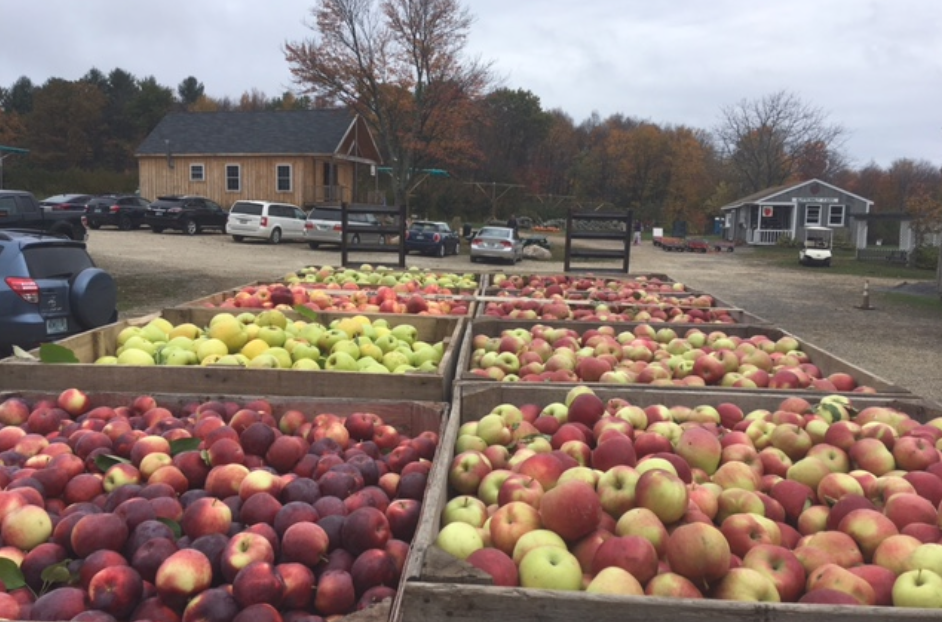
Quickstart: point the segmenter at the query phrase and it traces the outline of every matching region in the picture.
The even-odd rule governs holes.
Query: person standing
[[[516,218],[514,214],[511,214],[507,222],[507,227],[512,229],[516,234],[518,231],[518,223]]]
[[[634,234],[633,245],[640,245],[642,237],[643,224],[639,221],[634,224]]]

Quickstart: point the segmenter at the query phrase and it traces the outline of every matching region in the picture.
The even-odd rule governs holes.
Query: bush
[[[790,235],[782,235],[776,242],[776,246],[784,248],[795,248],[800,246],[799,242]]]
[[[924,245],[916,248],[913,252],[914,254],[914,267],[920,269],[935,270],[938,264],[940,248],[935,246],[928,245]]]

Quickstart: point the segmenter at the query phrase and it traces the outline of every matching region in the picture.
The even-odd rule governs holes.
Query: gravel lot
[[[756,260],[748,248],[729,253],[690,254],[665,252],[648,244],[631,248],[631,274],[663,273],[695,289],[703,290],[730,304],[769,320],[772,324],[916,394],[942,403],[942,320],[936,306],[902,304],[885,296],[883,292],[903,284],[887,278],[870,280],[872,310],[859,310],[865,281],[861,278],[835,275],[826,269],[773,269]],[[191,238],[178,233],[153,234],[147,229],[128,232],[105,230],[91,232],[88,247],[97,264],[114,274],[119,286],[119,307],[123,318],[142,315],[256,280],[271,280],[308,265],[338,265],[339,250],[310,250],[305,243],[285,243],[275,246],[260,242],[238,243],[221,234],[204,234]],[[455,271],[505,270],[510,266],[470,264],[466,245],[459,256],[442,259],[410,255],[406,264]],[[514,271],[559,272],[563,263],[525,260]],[[358,255],[365,263],[388,261],[394,256]]]

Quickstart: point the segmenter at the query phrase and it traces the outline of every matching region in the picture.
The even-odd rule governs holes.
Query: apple
[[[644,591],[645,595],[666,598],[687,598],[702,599],[703,595],[699,588],[688,579],[674,572],[662,572],[650,580],[645,586]]]
[[[466,561],[477,568],[491,575],[495,586],[514,587],[519,585],[518,565],[505,553],[495,548],[481,548],[467,556]]]
[[[746,567],[737,567],[729,570],[711,590],[711,597],[723,600],[754,602],[780,602],[780,595],[772,579],[759,571]]]
[[[646,594],[642,585],[629,571],[617,566],[609,566],[594,575],[585,589],[586,593],[631,596],[640,596]]]
[[[158,569],[154,583],[157,593],[164,602],[172,606],[180,606],[193,596],[209,588],[213,578],[211,561],[201,552],[194,549],[180,549],[165,560]]]
[[[580,480],[570,480],[558,485],[544,494],[539,509],[539,516],[544,527],[555,532],[568,542],[574,542],[598,528],[603,512],[600,496],[592,486]]]
[[[484,542],[478,528],[465,522],[457,521],[445,525],[441,528],[435,542],[438,547],[458,559],[465,559],[478,550],[484,548]]]
[[[575,556],[567,550],[554,546],[541,546],[530,551],[524,556],[519,565],[519,575],[520,585],[526,588],[577,591],[582,589],[583,576],[581,567]]]
[[[541,520],[541,513],[533,506],[521,501],[512,501],[497,509],[490,518],[486,527],[489,533],[491,545],[512,556],[518,540],[526,533],[540,528],[544,525]]]
[[[653,544],[648,540],[640,536],[615,536],[604,541],[598,548],[592,561],[592,574],[596,575],[604,569],[612,566],[619,567],[628,572],[638,581],[642,584],[646,584],[658,571],[658,554]]]
[[[785,547],[772,544],[758,544],[750,549],[745,555],[742,560],[743,567],[750,568],[764,575],[772,581],[778,591],[781,602],[795,602],[805,590],[806,578],[806,572],[799,559],[792,551]]]
[[[846,568],[834,563],[826,563],[808,573],[806,588],[809,592],[818,589],[833,589],[848,594],[856,599],[859,604],[873,606],[876,602],[876,595],[873,588],[867,580],[851,572]]]
[[[708,585],[722,577],[729,571],[732,554],[728,542],[719,529],[708,523],[695,522],[678,526],[669,536],[666,548],[666,557],[671,571],[685,577],[696,585]]]
[[[685,484],[679,477],[667,471],[659,469],[654,469],[641,474],[637,481],[635,488],[635,500],[637,505],[649,509],[666,525],[673,523],[680,519],[686,511],[689,499],[689,493]]]
[[[931,609],[942,609],[942,576],[930,570],[922,569],[908,570],[899,575],[893,585],[892,592],[892,605],[898,607],[911,607]]]

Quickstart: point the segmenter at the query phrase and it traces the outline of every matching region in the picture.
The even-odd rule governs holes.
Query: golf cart
[[[813,265],[821,265],[827,267],[831,266],[832,252],[832,241],[833,231],[828,227],[815,226],[805,227],[804,234],[805,238],[802,246],[799,251],[799,263],[806,266]]]

